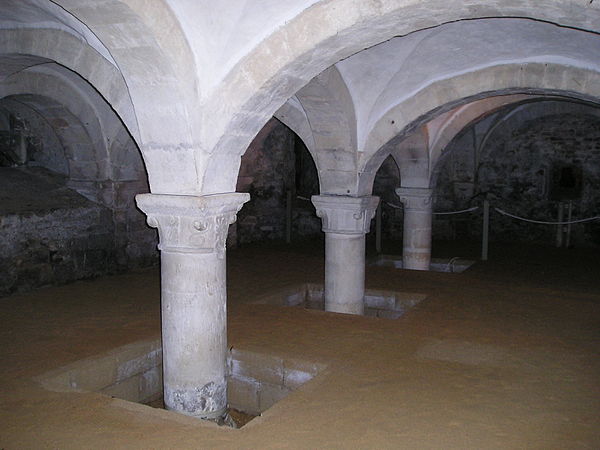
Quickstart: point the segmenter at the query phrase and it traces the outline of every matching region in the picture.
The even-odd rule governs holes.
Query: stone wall
[[[238,214],[236,225],[230,231],[228,245],[270,240],[284,240],[286,229],[286,206],[289,191],[292,202],[292,240],[320,236],[321,224],[309,199],[311,195],[318,194],[318,177],[312,158],[298,137],[288,128],[276,119],[271,119],[254,140],[242,158],[236,191],[250,193],[251,198]]]
[[[443,160],[435,191],[436,197],[435,210],[461,209],[480,204],[483,196],[487,196],[493,206],[523,217],[546,221],[556,221],[559,201],[565,205],[565,220],[567,202],[572,202],[573,218],[584,218],[597,215],[600,210],[600,123],[598,117],[581,113],[571,113],[539,117],[524,121],[517,127],[499,127],[490,136],[480,155],[475,158],[473,128],[469,128],[452,142],[447,157]],[[554,245],[558,227],[523,222],[508,218],[493,212],[491,218],[490,240],[499,241],[526,241]],[[439,217],[434,220],[434,236],[445,238],[463,237],[479,239],[481,234],[481,214],[463,217]],[[578,246],[600,246],[600,223],[592,223],[572,225],[571,244]]]
[[[92,128],[85,130],[78,118],[63,108],[53,104],[36,103],[33,108],[12,100],[2,99],[0,106],[0,157],[0,172],[0,228],[2,232],[1,254],[0,295],[50,284],[56,284],[156,264],[158,260],[156,231],[146,226],[145,215],[137,209],[134,200],[135,194],[149,191],[144,168],[139,151],[133,140],[117,118],[110,116],[115,129],[107,136],[92,133]]]
[[[254,140],[242,158],[236,191],[251,193],[251,199],[239,212],[236,224],[230,228],[227,247],[231,248],[238,244],[268,240],[285,240],[286,214],[286,206],[288,190],[291,194],[292,204],[292,241],[299,241],[307,239],[324,239],[321,221],[315,214],[315,209],[310,200],[311,196],[319,194],[319,181],[317,171],[312,157],[301,140],[291,130],[276,119],[271,119]],[[388,203],[399,204],[393,189],[399,186],[399,176],[396,164],[391,157],[384,162],[375,179],[374,195],[378,195]],[[402,220],[402,211],[391,207],[386,203],[384,207],[383,236],[390,240],[395,234],[401,238]],[[366,237],[374,240],[374,231]]]
[[[4,100],[0,101],[0,116],[4,116],[0,123],[0,135],[3,139],[0,143],[0,166],[8,166],[25,164],[43,167],[60,174],[68,175],[69,171],[68,163],[62,146],[59,139],[47,120],[33,110],[17,102]],[[9,104],[11,110],[6,109]]]
[[[562,198],[566,210],[567,201],[572,200],[574,218],[594,216],[600,209],[600,130],[597,117],[573,113],[561,115],[557,113],[549,116],[524,116],[524,120],[497,128],[490,136],[476,161],[474,151],[495,119],[490,117],[464,130],[450,145],[441,161],[434,191],[436,211],[458,210],[480,205],[485,194],[493,205],[521,216],[542,220],[556,221],[559,198],[556,189],[558,177],[564,167],[572,168],[581,185],[575,196]],[[238,182],[238,191],[251,193],[252,199],[238,215],[236,241],[242,243],[269,240],[283,240],[285,236],[286,192],[291,191],[293,200],[292,239],[322,238],[320,221],[315,215],[313,206],[307,199],[318,192],[318,182],[311,156],[302,145],[297,144],[293,132],[273,118],[260,133],[243,157]],[[382,164],[375,179],[373,193],[382,199],[382,237],[384,242],[402,239],[403,212],[394,190],[401,185],[395,161],[389,156]],[[554,245],[557,227],[518,222],[493,212],[490,239],[494,241],[521,241]],[[433,239],[480,239],[482,226],[481,212],[454,216],[433,216]],[[600,245],[600,233],[597,222],[572,226],[571,244],[579,246]],[[374,240],[373,231],[366,238]]]
[[[17,291],[24,291],[39,286],[58,284],[108,273],[114,271],[115,250],[114,227],[110,210],[88,200],[56,181],[57,176],[42,169],[33,170],[0,168],[0,235],[0,296]]]
[[[398,207],[402,205],[395,191],[396,188],[400,187],[400,177],[398,167],[393,158],[390,156],[386,158],[377,172],[374,182],[373,195],[380,196],[380,206],[382,209],[382,241],[397,240],[402,240],[403,218],[403,209]],[[372,223],[371,233],[367,235],[367,239],[374,239],[374,227]]]

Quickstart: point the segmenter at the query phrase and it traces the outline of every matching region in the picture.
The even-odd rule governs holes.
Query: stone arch
[[[481,205],[481,197],[487,198],[492,205],[520,216],[553,221],[560,201],[564,201],[558,183],[561,167],[577,167],[580,191],[566,198],[573,200],[578,218],[593,216],[595,204],[594,190],[599,186],[597,174],[600,162],[593,150],[598,138],[600,109],[597,105],[562,97],[537,97],[506,106],[469,124],[450,146],[438,163],[432,175],[431,186],[438,194],[436,200],[439,210],[458,209]],[[514,233],[515,240],[524,239],[546,243],[552,240],[554,233],[551,227],[537,226],[496,216],[493,220],[504,221],[502,226],[493,227],[496,238],[506,238],[508,233]],[[579,246],[592,236],[584,238],[589,228],[577,226],[574,238]],[[470,230],[470,236],[476,236],[481,224],[479,215],[475,215],[474,230]]]
[[[110,0],[100,3],[93,0],[83,0],[67,10],[92,30],[111,53],[125,82],[134,108],[140,136],[138,142],[146,164],[151,191],[160,194],[198,194],[198,166],[201,162],[201,146],[198,136],[203,125],[199,118],[199,88],[195,82],[195,61],[189,50],[188,44],[166,1],[158,1],[149,3],[132,0]],[[117,11],[119,19],[118,27],[106,22],[108,17],[114,17]]]
[[[319,189],[321,185],[321,173],[317,166],[317,154],[315,140],[313,134],[306,112],[297,97],[293,96],[275,113],[274,117],[280,121],[292,131],[303,143],[310,157],[312,163],[311,172],[313,167],[316,174],[316,182]]]
[[[597,5],[587,2],[565,5],[557,1],[545,1],[518,5],[495,2],[480,9],[458,1],[363,2],[348,0],[315,3],[273,33],[237,64],[207,101],[203,121],[208,124],[204,140],[211,153],[207,163],[202,188],[203,193],[230,192],[235,183],[236,162],[252,137],[283,103],[312,78],[333,64],[363,49],[377,44],[396,36],[401,36],[422,29],[453,21],[486,17],[527,17],[586,30],[594,30]],[[305,32],[308,24],[320,24],[309,33]],[[267,65],[261,63],[267,58],[274,63]],[[224,103],[223,98],[231,99]]]
[[[313,154],[316,146],[314,138],[306,112],[297,97],[294,95],[273,115],[275,117],[287,126],[299,136],[302,140],[311,154],[315,158]]]
[[[330,194],[346,194],[346,190],[354,191],[356,183],[356,122],[352,99],[347,86],[340,73],[334,66],[316,77],[306,86],[296,94],[296,114],[289,114],[290,108],[294,108],[293,104],[286,108],[288,115],[281,114],[284,123],[293,129],[297,129],[303,133],[311,145],[310,151],[318,171],[319,175],[321,193]]]
[[[47,110],[55,112],[64,110],[62,123],[78,123],[77,127],[87,134],[88,139],[75,138],[74,134],[70,139],[65,129],[59,129],[65,146],[74,165],[74,174],[82,171],[85,165],[98,164],[97,176],[101,180],[110,180],[117,181],[146,179],[141,156],[126,128],[115,113],[100,95],[87,83],[74,73],[54,63],[45,63],[24,70],[0,83],[0,97],[22,96],[26,93],[30,100],[30,106],[41,111]],[[69,134],[75,129],[71,126]]]
[[[133,194],[148,191],[146,174],[140,152],[128,130],[106,100],[88,83],[77,74],[53,62],[45,62],[18,70],[0,82],[0,103],[8,106],[8,111],[25,111],[28,117],[34,118],[33,126],[43,126],[32,130],[31,136],[45,137],[52,134],[55,145],[51,144],[44,149],[52,149],[53,153],[63,152],[68,170],[61,172],[63,179],[48,175],[53,181],[53,185],[71,188],[92,202],[81,202],[102,213],[102,219],[93,230],[103,236],[98,245],[102,245],[101,251],[113,258],[109,270],[120,270],[130,264],[134,266],[146,264],[156,257],[154,231],[146,229],[144,216],[134,207]],[[69,200],[61,204],[64,198],[57,196],[56,205],[66,211],[70,206]],[[76,194],[70,193],[67,198],[76,198]],[[54,169],[38,161],[38,165]],[[31,175],[38,171],[25,170]]]
[[[523,94],[489,97],[466,104],[439,116],[430,121],[427,126],[430,131],[429,140],[429,150],[431,161],[431,168],[433,168],[448,144],[467,126],[472,123],[509,105],[513,105],[517,103],[524,102],[536,97]]]
[[[372,153],[398,135],[402,135],[437,116],[458,106],[483,98],[492,96],[521,94],[540,95],[560,95],[590,101],[597,101],[600,97],[600,77],[597,71],[590,69],[557,63],[516,63],[489,67],[435,82],[397,104],[389,110],[377,122],[369,134],[365,147],[365,153]]]
[[[600,105],[597,106],[573,101],[567,98],[552,98],[546,99],[542,98],[538,98],[529,102],[523,102],[499,116],[497,121],[486,136],[485,141],[481,144],[482,150],[485,149],[485,143],[494,132],[501,128],[510,129],[514,129],[517,125],[521,125],[530,120],[535,120],[541,117],[547,117],[557,115],[570,114],[575,113],[589,115],[600,119]]]
[[[60,143],[67,166],[68,185],[94,201],[101,202],[102,196],[95,186],[97,182],[106,178],[107,160],[107,154],[106,149],[96,148],[88,130],[76,116],[63,105],[48,97],[31,94],[14,94],[3,97],[0,101],[6,109],[22,116],[34,115],[40,117],[50,128]]]
[[[29,0],[21,10],[19,2],[4,5],[11,13],[0,38],[0,52],[39,57],[59,63],[79,74],[93,85],[107,100],[120,116],[140,146],[147,165],[152,190],[160,193],[197,192],[196,149],[200,146],[195,136],[198,127],[198,88],[195,84],[193,58],[189,57],[188,46],[168,6],[163,2],[153,2],[152,6],[144,2],[112,0],[100,3],[87,0],[63,7]],[[95,37],[94,46],[89,45],[89,34]],[[118,17],[118,23],[109,22],[108,17]]]
[[[15,67],[15,71],[4,75],[14,75],[19,73],[25,68],[51,62],[55,62],[77,73],[91,84],[107,101],[121,118],[137,141],[140,137],[139,130],[132,102],[126,83],[118,69],[94,49],[72,35],[61,30],[19,29],[0,29],[0,51],[3,59],[8,58],[23,62]],[[56,45],[48,46],[47,42],[55,42]]]
[[[362,178],[359,192],[368,192],[370,188],[369,177],[361,174],[370,174],[385,158],[391,152],[390,146],[401,140],[415,129],[441,114],[459,106],[484,98],[502,95],[518,95],[518,94],[563,96],[593,102],[600,102],[600,76],[595,70],[557,63],[535,63],[510,64],[487,67],[433,83],[391,108],[377,123],[367,138],[368,148],[379,147],[365,162],[360,171]]]
[[[451,112],[443,114],[431,122],[450,116],[440,127],[431,148],[432,160],[429,185],[433,188],[436,184],[439,171],[444,159],[449,154],[444,149],[466,128],[489,116],[495,115],[494,119],[485,133],[484,137],[477,146],[481,149],[485,148],[485,143],[497,126],[519,109],[532,104],[553,101],[568,104],[569,100],[560,97],[518,94],[512,95],[490,97],[464,105]]]

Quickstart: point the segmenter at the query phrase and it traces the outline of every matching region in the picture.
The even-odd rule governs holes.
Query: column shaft
[[[365,269],[365,235],[347,235],[332,233],[326,233],[326,241],[325,290],[325,310],[327,311],[360,315],[364,315],[364,291]]]
[[[431,254],[432,218],[432,190],[425,188],[400,188],[395,190],[404,206],[403,239],[403,268],[415,270],[430,270]]]
[[[199,197],[189,196],[142,194],[136,197],[137,204],[148,216],[148,224],[159,229],[161,257],[161,286],[164,398],[166,409],[201,418],[214,419],[225,415],[227,403],[226,365],[227,344],[226,323],[226,277],[225,244],[229,225],[235,221],[236,213],[249,198],[248,194],[231,193]]]
[[[220,259],[215,253],[201,254],[179,253],[162,250],[161,254],[162,340],[163,349],[164,401],[167,409],[205,418],[218,418],[224,414],[227,402],[226,364],[227,341],[226,336],[226,274],[225,259]]]
[[[369,230],[370,222],[374,215],[379,200],[378,197],[358,197],[328,196],[324,195],[311,197],[319,216],[322,220],[326,243],[325,294],[325,311],[362,315],[364,311],[365,249],[365,235]]]

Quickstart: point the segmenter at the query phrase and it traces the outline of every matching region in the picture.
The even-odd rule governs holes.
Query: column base
[[[187,389],[176,389],[164,387],[164,401],[166,409],[186,415],[202,419],[214,420],[222,418],[226,414],[227,408],[227,392],[226,383],[218,385],[212,381],[201,388]]]
[[[325,302],[325,310],[329,312],[358,315],[364,315],[364,299],[359,303],[361,304],[355,303],[337,303]]]
[[[431,253],[410,253],[407,255],[403,255],[402,268],[404,269],[417,270],[421,270],[425,271],[430,270],[431,257]]]

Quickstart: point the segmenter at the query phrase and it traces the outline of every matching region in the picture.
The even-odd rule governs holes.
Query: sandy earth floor
[[[47,371],[131,342],[159,335],[159,280],[157,270],[107,277],[0,299],[0,358],[2,383],[0,397],[0,448],[178,448],[390,448],[443,449],[534,448],[543,449],[600,448],[600,259],[596,252],[500,246],[490,248],[491,262],[477,264],[462,274],[406,271],[375,266],[367,269],[367,287],[429,294],[428,298],[398,320],[366,318],[299,309],[246,304],[268,291],[303,282],[323,282],[323,256],[319,246],[248,247],[229,252],[229,345],[239,348],[312,361],[328,366],[321,374],[238,431],[93,393],[61,393],[46,391],[32,379]],[[474,256],[477,248],[438,245],[437,256]]]

